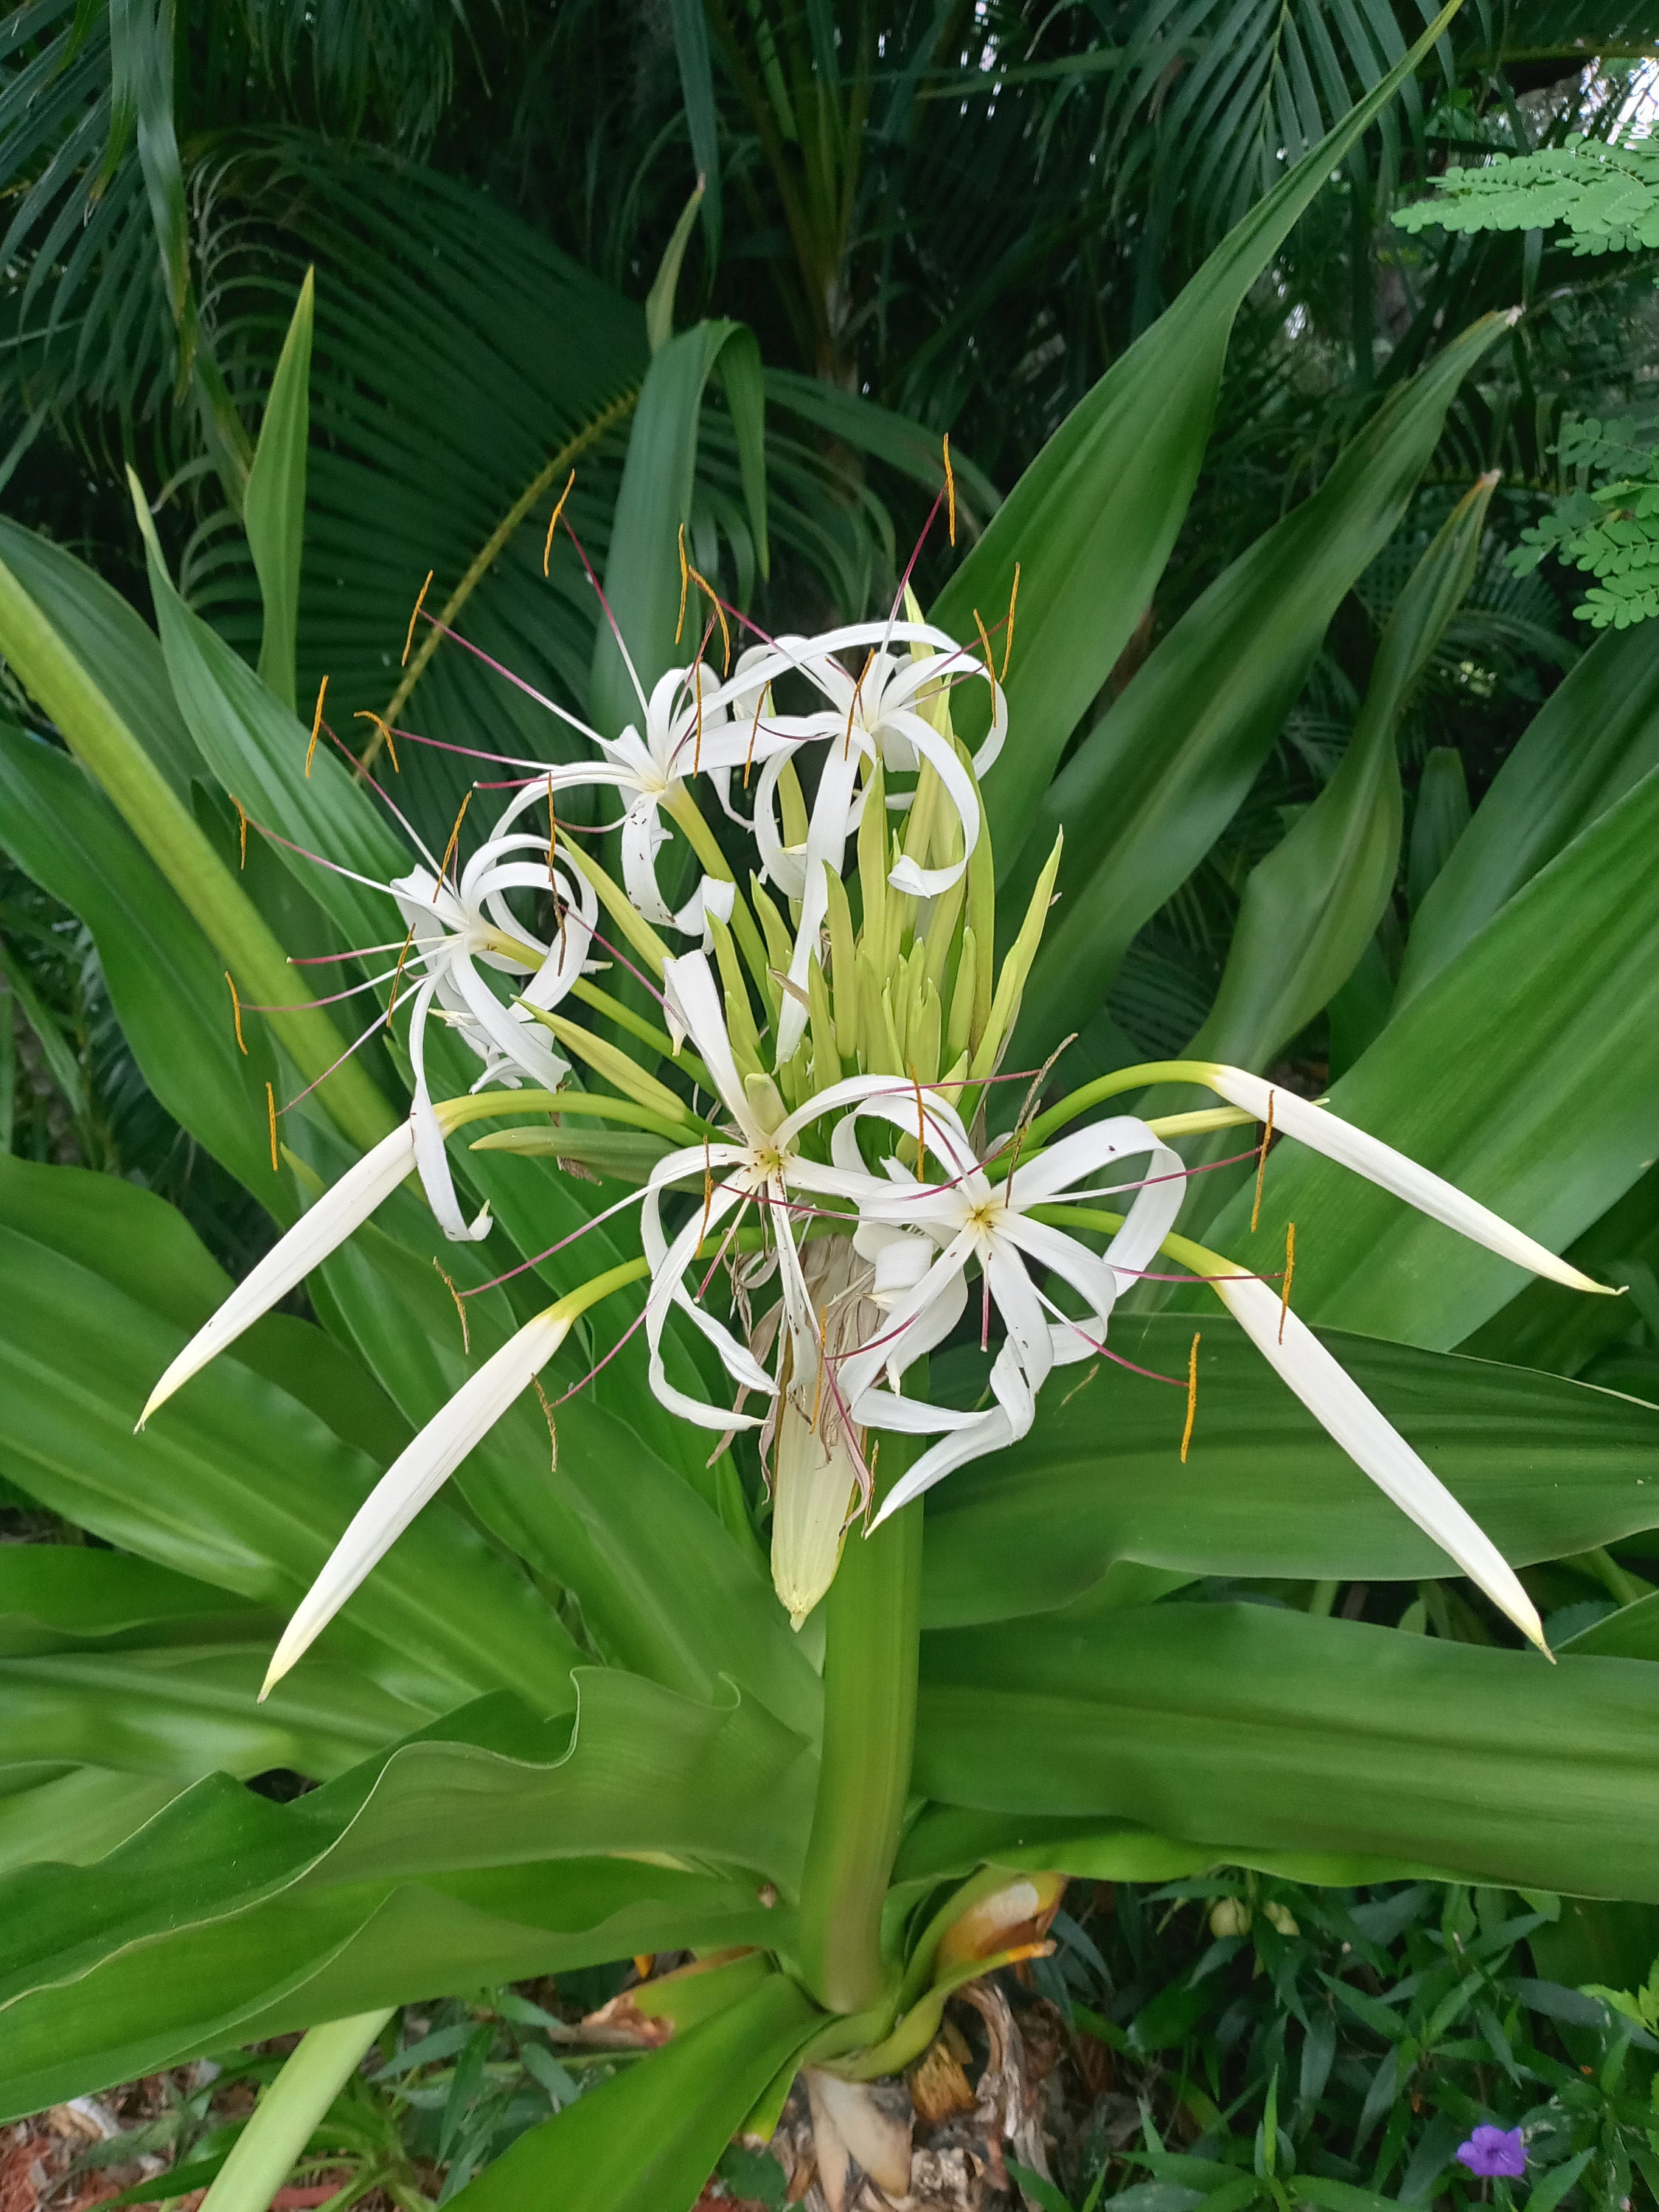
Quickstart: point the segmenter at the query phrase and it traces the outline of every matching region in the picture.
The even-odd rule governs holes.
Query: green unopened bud
[[[985,1030],[975,1053],[972,1073],[977,1079],[993,1073],[1000,1053],[1014,1025],[1023,990],[1040,944],[1062,851],[1063,830],[1056,835],[1054,846],[1036,886],[1021,929],[1002,964]]]
[[[1276,1900],[1263,1901],[1261,1908],[1265,1917],[1280,1935],[1287,1938],[1293,1938],[1300,1935],[1299,1924],[1288,1907]]]

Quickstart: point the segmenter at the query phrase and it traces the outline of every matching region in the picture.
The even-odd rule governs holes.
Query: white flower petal
[[[665,993],[675,1026],[689,1036],[728,1115],[751,1143],[764,1135],[754,1124],[744,1088],[730,1047],[720,990],[706,956],[699,951],[667,959],[664,969]]]
[[[1611,1295],[1608,1286],[1598,1284],[1452,1184],[1352,1124],[1254,1074],[1225,1066],[1206,1065],[1203,1079],[1223,1097],[1265,1121],[1271,1100],[1273,1127],[1355,1171],[1465,1237],[1523,1267],[1571,1288]]]
[[[423,1036],[435,983],[430,979],[417,991],[410,1018],[409,1048],[415,1073],[415,1090],[410,1117],[415,1158],[427,1199],[446,1237],[452,1242],[479,1241],[491,1225],[488,1204],[469,1228],[459,1210],[441,1129],[429,1095],[423,1068]]]
[[[364,1156],[318,1200],[232,1292],[169,1365],[151,1394],[137,1425],[142,1429],[155,1411],[185,1382],[283,1298],[374,1212],[409,1175],[415,1164],[415,1131],[406,1121]]]
[[[261,1700],[291,1668],[455,1468],[504,1414],[562,1342],[572,1323],[551,1309],[527,1323],[466,1382],[388,1468],[352,1520],[283,1633],[260,1692]]]
[[[1540,1650],[1547,1650],[1538,1613],[1512,1570],[1485,1533],[1316,1336],[1266,1284],[1254,1278],[1212,1278],[1212,1286],[1259,1349],[1324,1428],[1360,1468]]]

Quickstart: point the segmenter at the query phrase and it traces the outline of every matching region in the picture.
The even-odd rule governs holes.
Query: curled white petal
[[[1608,1286],[1598,1284],[1456,1187],[1356,1126],[1255,1075],[1230,1066],[1206,1066],[1203,1079],[1230,1103],[1265,1121],[1271,1103],[1274,1127],[1383,1188],[1433,1218],[1521,1267],[1573,1289],[1609,1294]]]
[[[488,1204],[469,1227],[462,1215],[454,1188],[441,1128],[429,1096],[422,1063],[422,1041],[435,984],[428,980],[417,992],[410,1021],[410,1051],[415,1071],[415,1090],[410,1116],[414,1155],[425,1194],[447,1238],[453,1243],[481,1240],[491,1226]]]
[[[509,1408],[562,1342],[572,1323],[554,1308],[532,1320],[474,1373],[388,1468],[352,1520],[283,1633],[259,1694],[262,1699],[289,1671],[451,1474]]]
[[[1533,1643],[1547,1650],[1539,1615],[1516,1575],[1490,1539],[1317,1338],[1266,1284],[1252,1277],[1212,1279],[1212,1286],[1291,1389],[1368,1477],[1473,1580]]]
[[[169,1365],[152,1391],[137,1425],[142,1429],[153,1413],[185,1382],[280,1301],[374,1212],[409,1175],[415,1163],[416,1134],[411,1123],[406,1121],[374,1147],[319,1199],[232,1292]]]

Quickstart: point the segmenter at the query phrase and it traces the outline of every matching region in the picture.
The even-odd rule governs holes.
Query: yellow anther
[[[422,586],[410,618],[404,647],[399,665],[406,667],[412,643],[416,623],[421,614],[434,572],[430,569]]]
[[[470,1334],[467,1314],[462,1297],[453,1279],[434,1255],[433,1265],[449,1291],[455,1306],[462,1332],[464,1352],[470,1357]]]
[[[240,845],[240,866],[245,870],[246,864],[248,819],[246,811],[234,794],[230,794],[232,802],[236,810],[239,819]]]
[[[1015,563],[1010,603],[1006,623],[1004,654],[999,681],[1006,680],[1011,656],[1020,573],[1020,565],[1018,559]]]
[[[325,701],[329,678],[325,675],[319,686],[305,764],[305,776],[308,781],[321,727]]]
[[[388,1022],[395,1010],[403,969],[411,946],[415,933],[415,924],[411,922],[402,947],[394,973],[387,1009]]]
[[[680,577],[680,597],[674,643],[678,646],[682,638],[689,587],[690,574],[684,547],[685,527],[683,522],[678,528],[678,547]]]
[[[948,504],[948,530],[950,544],[954,547],[956,541],[957,507],[955,479],[950,455],[949,436],[947,432],[943,437],[943,463]]]
[[[456,854],[462,822],[470,802],[472,793],[470,788],[464,797],[447,843],[444,854],[433,896],[432,903],[435,907],[443,880]]]
[[[550,557],[550,550],[556,530],[574,482],[575,471],[573,467],[550,517],[544,544],[544,576],[548,577]]]
[[[280,1171],[276,1123],[276,1109],[275,1104],[273,1086],[268,1080],[265,1085],[267,1097],[270,1157],[273,1174]]]
[[[235,1034],[239,1048],[245,1057],[248,1054],[244,1038],[241,1020],[241,1011],[238,992],[230,971],[225,970],[225,979],[231,993]]]
[[[1187,1461],[1194,1424],[1197,1400],[1198,1376],[1198,1354],[1202,1333],[1195,1333],[1189,1351],[1187,1411],[1180,1449],[1180,1457],[1183,1465]]]
[[[718,593],[702,574],[693,567],[688,570],[690,578],[696,581],[708,599],[721,631],[723,642],[723,674],[729,675],[731,664],[731,637],[724,608]],[[683,543],[684,532],[682,528],[682,567],[685,568]],[[684,586],[683,582],[682,610],[684,606]]]
[[[988,677],[994,678],[994,656],[986,628],[979,611],[976,606],[973,611],[985,658],[986,672]]]
[[[1285,1321],[1288,1310],[1295,1263],[1295,1224],[1291,1221],[1287,1226],[1285,1269],[1282,1285],[1280,1315],[1277,1340],[1282,1345]]]
[[[1250,1228],[1252,1235],[1256,1231],[1261,1208],[1266,1163],[1273,1133],[1273,1092],[1270,1090],[1266,1119],[1259,1153]]]
[[[373,724],[390,753],[394,772],[401,775],[400,764],[396,751],[393,733],[388,724],[378,714],[369,710],[356,710],[353,718],[368,720]]]

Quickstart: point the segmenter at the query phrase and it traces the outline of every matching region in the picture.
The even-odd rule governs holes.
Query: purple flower
[[[1455,2155],[1473,2174],[1481,2177],[1520,2178],[1526,2171],[1526,2156],[1520,2127],[1507,2131],[1492,2124],[1481,2124],[1474,2129],[1471,2138],[1459,2146]]]

